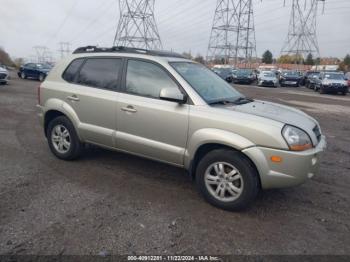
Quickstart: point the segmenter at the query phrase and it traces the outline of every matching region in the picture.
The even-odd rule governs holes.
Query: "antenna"
[[[154,15],[154,8],[155,0],[119,0],[120,12],[120,18],[115,37],[114,42],[114,46],[123,46],[127,47],[140,48],[150,50],[162,50],[162,45],[159,34]]]
[[[209,62],[218,59],[222,59],[226,65],[232,62],[236,65],[239,63],[250,64],[254,54],[256,57],[256,46],[255,29],[253,13],[253,7],[252,0],[217,0],[217,2],[211,34],[208,48],[207,59]]]

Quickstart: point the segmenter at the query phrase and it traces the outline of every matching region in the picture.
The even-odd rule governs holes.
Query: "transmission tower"
[[[45,46],[37,46],[33,47],[35,51],[37,59],[36,59],[38,63],[51,63],[53,62],[53,58],[52,54],[49,49]]]
[[[295,57],[296,64],[302,64],[307,55],[311,54],[315,57],[320,57],[320,53],[317,38],[317,20],[318,6],[320,2],[323,2],[323,9],[325,0],[292,0],[292,8],[288,34],[286,41],[281,51],[281,54],[288,55]]]
[[[60,47],[58,51],[60,53],[61,59],[70,54],[71,53],[70,46],[71,44],[68,42],[60,42],[59,45]]]
[[[217,2],[212,29],[208,48],[207,59],[209,61],[216,59],[224,60],[225,64],[229,64],[233,62],[236,66],[239,62],[247,64],[251,63],[253,56],[256,56],[256,46],[255,31],[252,0],[217,0]]]
[[[162,45],[159,34],[154,15],[154,6],[155,0],[119,0],[120,12],[120,18],[115,37],[114,42],[114,46],[122,46],[157,50],[162,49]]]

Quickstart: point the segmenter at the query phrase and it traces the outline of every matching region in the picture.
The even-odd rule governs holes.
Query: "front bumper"
[[[345,92],[347,93],[349,89],[349,88],[350,87],[342,85],[344,86],[322,86],[322,90],[327,93],[334,93],[341,92]]]
[[[260,147],[254,147],[243,150],[243,153],[249,157],[253,161],[257,168],[260,175],[261,183],[263,189],[282,188],[297,186],[312,178],[318,171],[321,153],[326,149],[326,140],[323,135],[317,147],[303,152],[296,152]],[[282,158],[282,162],[276,163],[271,161],[271,156],[278,156]]]

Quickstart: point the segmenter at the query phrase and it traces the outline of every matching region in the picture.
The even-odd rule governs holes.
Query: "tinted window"
[[[145,96],[155,98],[159,98],[160,93],[161,89],[166,88],[179,88],[176,84],[164,70],[158,66],[154,64],[146,62],[133,60],[129,60],[128,65],[126,81],[126,92],[129,93]]]
[[[77,83],[88,86],[107,89],[113,89],[117,87],[118,79],[122,63],[122,59],[104,58],[91,58],[86,61],[80,71]]]
[[[68,82],[74,82],[76,76],[80,67],[84,61],[84,59],[78,59],[76,60],[75,60],[70,64],[66,70],[63,75],[63,79],[67,81]]]

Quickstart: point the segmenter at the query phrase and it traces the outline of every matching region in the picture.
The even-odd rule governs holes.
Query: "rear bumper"
[[[256,166],[260,175],[261,183],[263,189],[282,188],[297,186],[312,178],[317,174],[319,166],[321,153],[326,149],[326,140],[323,136],[317,147],[303,152],[295,152],[259,147],[249,148],[243,151],[254,163]],[[282,162],[276,163],[271,161],[271,156],[278,156],[282,158]]]

